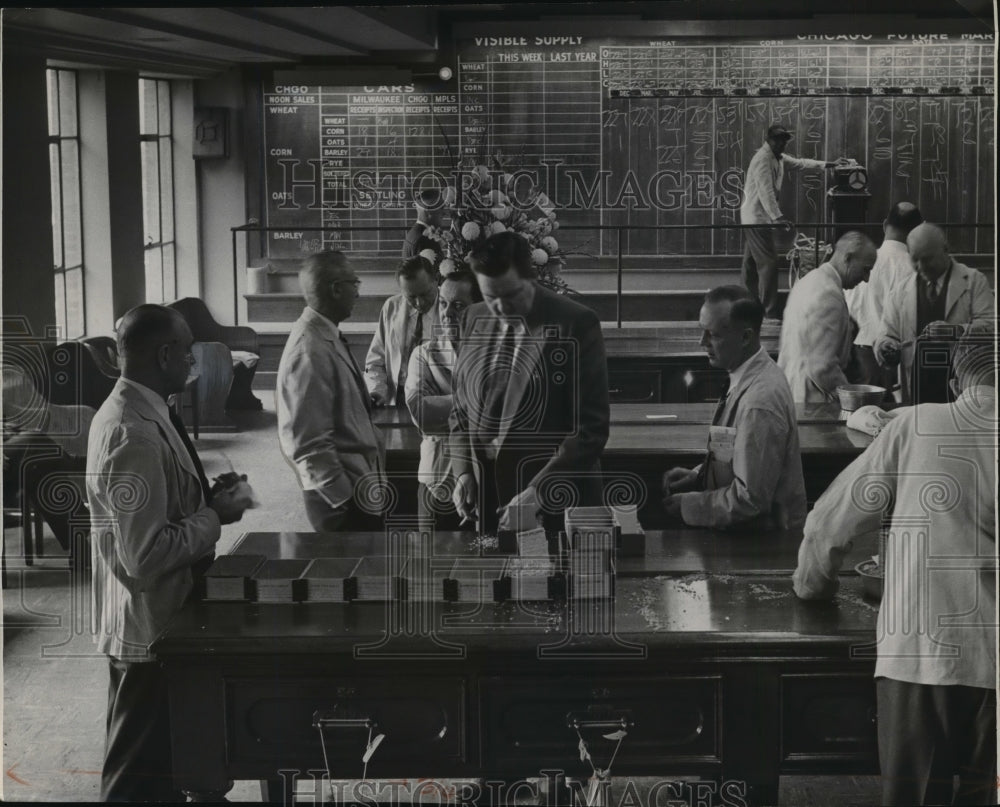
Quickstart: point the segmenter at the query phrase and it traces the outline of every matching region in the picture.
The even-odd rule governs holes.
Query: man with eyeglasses
[[[943,403],[949,400],[946,373],[942,374],[935,356],[947,349],[947,345],[971,326],[981,327],[995,316],[994,298],[988,281],[982,273],[955,260],[950,253],[944,231],[932,223],[924,222],[910,231],[906,239],[913,270],[906,280],[894,287],[884,303],[882,318],[874,343],[874,355],[882,366],[891,369],[898,367],[902,403]],[[926,367],[914,367],[924,342],[928,347]]]
[[[339,327],[350,316],[358,297],[360,282],[343,252],[328,250],[308,255],[298,276],[307,305],[291,331],[279,364],[276,391],[279,442],[284,455],[295,468],[302,487],[305,507],[310,522],[317,531],[378,530],[382,527],[382,486],[384,482],[384,441],[381,433],[371,420],[372,403],[361,372]]]
[[[178,416],[166,405],[168,396],[183,391],[193,357],[191,331],[181,315],[164,306],[146,304],[126,312],[117,330],[122,375],[92,421],[88,444],[86,484],[92,524],[93,593],[99,650],[109,656],[107,732],[101,787],[103,801],[184,801],[184,795],[173,790],[167,683],[161,667],[148,655],[148,647],[191,594],[196,570],[212,557],[224,524],[237,522],[253,499],[247,483],[220,490],[210,490],[200,460]]]
[[[438,300],[438,287],[433,267],[426,258],[418,255],[402,261],[396,273],[401,292],[386,300],[380,313],[377,329],[373,337],[365,362],[365,377],[368,390],[376,406],[390,405],[405,406],[405,384],[410,356],[415,347],[431,337],[439,321]]]

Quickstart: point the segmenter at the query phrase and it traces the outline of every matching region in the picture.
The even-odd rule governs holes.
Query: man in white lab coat
[[[710,428],[708,451],[705,461],[695,469],[675,468],[664,474],[664,505],[668,514],[681,517],[688,525],[715,527],[750,526],[781,529],[800,528],[806,516],[806,499],[799,445],[795,406],[786,379],[759,341],[764,309],[743,286],[722,286],[708,292],[698,320],[703,331],[702,341],[711,365],[729,371],[729,389],[720,401]]]
[[[886,367],[899,367],[900,397],[905,404],[914,402],[914,384],[923,381],[923,400],[946,401],[944,382],[932,377],[933,370],[921,379],[913,379],[917,339],[948,341],[960,335],[971,325],[981,327],[993,319],[995,309],[994,298],[986,278],[979,272],[958,262],[950,255],[944,231],[932,224],[924,223],[914,229],[907,238],[910,258],[915,270],[905,282],[897,286],[886,300],[880,329],[874,345],[875,357]]]
[[[879,365],[875,357],[873,347],[880,330],[884,305],[896,287],[912,276],[913,268],[906,242],[907,237],[912,230],[923,222],[919,209],[911,203],[903,201],[894,205],[883,223],[884,239],[877,252],[877,259],[868,280],[845,292],[849,310],[859,329],[854,341],[854,357],[859,372],[858,383],[884,385],[885,370]]]
[[[829,261],[821,265],[798,281],[789,294],[782,326],[778,364],[785,374],[795,402],[824,402],[837,400],[836,386],[848,383],[845,372],[850,360],[853,329],[844,293],[868,278],[877,256],[876,248],[870,238],[858,231],[850,231],[839,238]]]
[[[996,804],[996,705],[997,647],[995,498],[996,494],[996,356],[993,332],[981,336],[965,335],[956,347],[952,385],[961,393],[952,404],[924,404],[901,410],[860,457],[844,470],[817,502],[807,520],[793,580],[796,594],[803,599],[830,599],[839,590],[838,570],[855,541],[868,540],[873,548],[890,507],[891,520],[881,563],[884,573],[884,592],[877,619],[876,662],[877,722],[884,805],[951,804]],[[953,773],[960,776],[959,790],[953,801]]]

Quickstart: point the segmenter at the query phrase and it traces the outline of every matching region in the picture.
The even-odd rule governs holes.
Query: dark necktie
[[[498,435],[503,414],[503,408],[507,390],[510,382],[516,347],[516,334],[513,326],[507,324],[503,338],[499,345],[496,353],[492,357],[491,368],[487,384],[486,404],[487,408],[485,423],[489,432],[494,435]]]
[[[210,503],[212,497],[211,490],[200,459],[187,433],[183,422],[179,415],[172,409],[168,409],[170,421],[176,431],[182,442],[195,467],[203,492],[206,505]]]
[[[360,370],[351,352],[349,344],[342,331],[339,336],[350,361],[352,367],[354,371],[355,381],[359,389],[359,392],[367,412],[371,414],[372,405],[371,398],[366,387]]]
[[[418,311],[416,315],[416,323],[414,327],[412,339],[404,344],[404,349],[401,356],[401,364],[397,375],[396,388],[396,398],[395,402],[397,406],[401,406],[405,405],[405,383],[408,370],[409,359],[414,349],[422,342],[423,334],[423,314]]]
[[[169,419],[181,440],[196,469],[206,505],[210,503],[212,496],[211,490],[200,459],[186,431],[183,421],[172,408],[168,408]],[[203,577],[216,558],[214,549],[191,565],[192,577],[196,579]]]
[[[719,425],[721,419],[728,399],[729,385],[729,379],[727,378],[723,386],[719,400],[713,414],[711,425]]]
[[[727,403],[729,388],[729,381],[728,376],[723,386],[719,400],[713,414],[711,425],[715,426],[719,425]],[[711,456],[709,451],[706,448],[706,455],[699,471],[697,486],[697,490],[706,490],[708,482],[708,468]]]
[[[936,302],[939,296],[937,286],[937,281],[926,281],[925,292],[928,302],[932,304]]]

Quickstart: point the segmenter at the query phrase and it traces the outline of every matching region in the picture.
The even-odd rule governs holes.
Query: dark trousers
[[[778,286],[777,257],[773,231],[762,229],[744,229],[745,247],[741,269],[741,279],[753,297],[761,302],[764,307],[766,317],[776,319],[781,318],[778,306]]]
[[[878,737],[883,805],[921,805],[940,804],[975,805],[996,804],[996,756],[997,752],[996,691],[972,687],[923,685],[883,678],[876,678]],[[953,791],[953,774],[960,776],[957,793]]]
[[[306,512],[312,527],[319,532],[360,532],[383,531],[384,522],[382,514],[372,514],[360,508],[353,499],[338,508],[332,508],[325,498],[318,492],[313,490],[303,491]]]
[[[471,522],[464,525],[461,524],[461,517],[456,510],[450,496],[445,499],[440,499],[423,483],[418,483],[417,497],[418,513],[418,520],[422,529],[428,529],[432,527],[437,531],[475,530],[475,524]]]
[[[109,656],[109,674],[106,746],[101,785],[101,800],[113,802],[184,802],[185,798],[182,792],[173,789],[168,695],[166,678],[159,664],[154,662],[125,662]]]

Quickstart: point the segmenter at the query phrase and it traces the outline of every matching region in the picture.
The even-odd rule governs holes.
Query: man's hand
[[[681,519],[681,501],[678,495],[664,495],[663,504],[665,513],[672,518]]]
[[[540,509],[535,488],[530,485],[511,499],[499,512],[500,516],[498,528],[502,530],[524,531],[536,528],[538,524],[538,513]]]
[[[791,232],[795,226],[793,222],[785,216],[781,216],[774,222],[781,227],[787,232]]]
[[[840,156],[835,162],[835,166],[844,166],[852,164],[855,162],[852,158],[849,158],[845,156]]]
[[[955,337],[957,329],[954,325],[942,320],[937,320],[928,324],[921,333],[921,337],[929,339],[951,339]]]
[[[662,479],[663,492],[665,496],[669,496],[674,493],[690,490],[694,488],[698,478],[698,470],[678,467],[665,472]]]
[[[245,482],[241,482],[232,488],[225,489],[213,494],[211,503],[208,505],[219,515],[220,523],[224,525],[240,521],[245,510],[252,506],[253,502],[251,487]]]
[[[892,337],[885,337],[876,344],[875,348],[876,358],[881,365],[887,367],[893,367],[899,364],[901,346],[899,341]]]
[[[385,401],[379,393],[372,392],[370,395],[372,406],[375,408],[380,408],[385,405]]]
[[[477,484],[474,475],[470,472],[464,472],[457,478],[452,495],[452,501],[458,513],[462,518],[462,524],[476,519]]]

